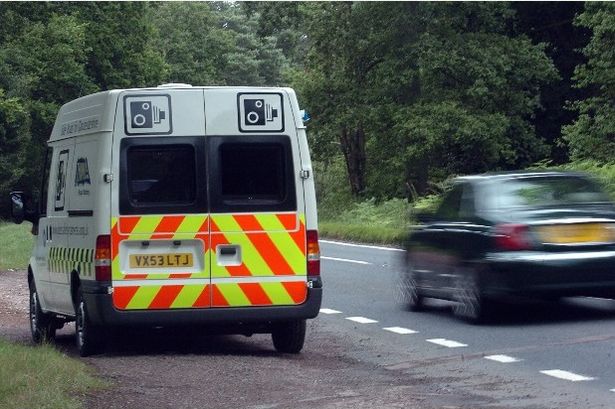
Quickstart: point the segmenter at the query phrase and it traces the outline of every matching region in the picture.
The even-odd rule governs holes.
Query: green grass
[[[30,232],[32,225],[27,222],[17,225],[12,223],[0,221],[0,271],[11,268],[18,269],[26,269],[31,254],[35,237]]]
[[[35,408],[40,409],[77,409],[82,407],[81,403],[79,398],[87,391],[104,387],[104,383],[93,376],[91,369],[82,362],[68,357],[48,345],[33,347],[19,345],[0,339],[0,408],[7,409]]]
[[[410,214],[411,208],[407,201],[400,199],[394,199],[378,203],[373,199],[361,202],[351,202],[341,211],[336,214],[328,209],[324,209],[320,212],[321,218],[319,222],[319,234],[323,237],[362,242],[393,244],[400,243],[407,233],[411,219]]]

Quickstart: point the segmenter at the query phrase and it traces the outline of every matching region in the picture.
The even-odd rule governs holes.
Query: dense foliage
[[[0,2],[0,217],[7,217],[7,191],[17,186],[36,191],[44,159],[45,145],[59,107],[65,102],[96,91],[124,87],[155,86],[164,82],[184,82],[199,85],[288,85],[297,88],[301,103],[311,112],[310,143],[319,172],[319,198],[334,209],[343,207],[349,198],[409,198],[430,192],[450,175],[523,167],[540,160],[566,161],[569,152],[573,159],[593,158],[605,163],[613,160],[615,60],[612,45],[615,38],[615,7],[610,3],[382,2],[172,2],[164,3],[126,2],[54,3]]]

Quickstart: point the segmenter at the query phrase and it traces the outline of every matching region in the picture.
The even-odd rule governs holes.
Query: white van
[[[76,321],[76,341],[81,356],[101,352],[109,327],[134,326],[211,326],[234,334],[270,333],[277,351],[297,353],[303,348],[307,319],[318,316],[322,294],[314,181],[303,118],[292,88],[218,87],[194,87],[183,84],[168,84],[156,88],[115,90],[89,95],[65,104],[60,110],[49,141],[48,165],[38,210],[23,192],[11,192],[14,221],[31,220],[38,235],[28,270],[31,332],[35,342],[52,337],[65,322]]]

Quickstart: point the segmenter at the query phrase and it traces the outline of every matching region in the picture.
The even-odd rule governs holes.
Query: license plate
[[[191,253],[165,253],[163,254],[133,254],[129,256],[129,262],[130,268],[156,268],[193,267],[193,257]]]
[[[600,243],[611,242],[614,238],[613,231],[608,224],[591,223],[585,224],[576,224],[562,225],[544,226],[539,228],[539,233],[542,241],[546,243],[559,244],[590,243]]]

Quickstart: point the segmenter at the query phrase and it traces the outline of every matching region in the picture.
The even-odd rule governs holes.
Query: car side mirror
[[[38,222],[39,215],[35,205],[33,207],[29,201],[28,196],[22,191],[10,191],[11,211],[11,215],[14,223],[21,224],[25,220],[32,222],[35,226]]]

